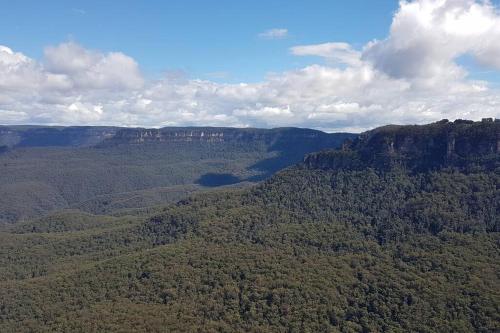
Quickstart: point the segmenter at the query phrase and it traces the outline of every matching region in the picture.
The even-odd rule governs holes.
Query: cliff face
[[[250,140],[258,138],[259,134],[253,133],[243,130],[239,130],[220,128],[173,128],[151,129],[121,129],[112,139],[107,140],[106,144],[134,144],[149,143],[172,142],[210,142],[241,141]]]
[[[345,138],[351,138],[355,135],[349,134],[337,134],[333,135],[318,131],[306,129],[292,128],[262,129],[217,128],[215,127],[188,127],[182,128],[168,127],[170,128],[152,129],[143,129],[139,128],[129,129],[120,129],[114,136],[103,143],[108,145],[117,144],[165,143],[174,142],[205,142],[209,143],[238,142],[242,143],[249,142],[262,141],[266,143],[278,143],[284,141],[298,141],[302,140],[327,141],[334,137],[345,136]]]
[[[423,171],[449,167],[462,168],[493,168],[499,165],[500,147],[500,124],[499,120],[486,119],[479,122],[466,121],[460,120],[454,122],[442,121],[433,124],[418,126],[386,126],[364,133],[352,142],[344,144],[341,150],[320,152],[307,155],[303,163],[310,168],[354,168],[371,167],[377,169],[384,170],[396,167],[402,167],[411,171]]]

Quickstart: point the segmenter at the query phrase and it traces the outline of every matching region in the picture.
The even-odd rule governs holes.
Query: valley
[[[269,130],[217,128],[165,128],[161,130],[89,127],[48,128],[32,127],[3,127],[0,131],[0,141],[7,145],[0,157],[0,223],[11,223],[61,209],[78,209],[93,213],[119,213],[124,210],[144,208],[179,199],[196,191],[219,186],[232,186],[248,184],[264,179],[281,169],[301,161],[306,153],[339,146],[344,140],[356,136],[348,133],[330,134],[306,129],[286,128]]]
[[[500,323],[499,261],[500,222],[499,121],[465,122],[456,121],[417,126],[395,126],[379,128],[347,141],[341,147],[308,154],[303,160],[254,185],[233,188],[221,187],[194,193],[171,203],[109,216],[72,211],[57,212],[47,217],[9,224],[1,233],[0,330],[29,332],[106,331],[169,332],[230,332],[237,331],[260,332],[453,332],[494,332]],[[453,137],[456,146],[448,144]]]

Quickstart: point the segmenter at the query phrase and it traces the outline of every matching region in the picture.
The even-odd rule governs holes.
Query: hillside
[[[336,151],[329,150],[308,155],[303,163],[279,172],[259,185],[241,189],[220,189],[196,194],[175,204],[122,217],[96,216],[69,211],[51,218],[11,226],[0,234],[0,331],[173,332],[495,332],[500,324],[500,230],[499,151],[491,148],[498,140],[500,122],[465,123],[457,122],[414,126],[385,127],[367,133]],[[455,136],[455,150],[448,154],[448,141],[441,141],[451,133]]]
[[[134,129],[104,127],[23,127],[0,127],[0,144],[6,147],[0,155],[0,223],[10,223],[61,209],[79,209],[92,213],[113,213],[128,209],[150,207],[168,201],[174,201],[201,189],[225,185],[242,184],[265,179],[277,171],[301,160],[304,154],[321,149],[337,147],[347,138],[353,138],[352,134],[329,134],[313,130],[292,128],[272,129],[190,128]]]

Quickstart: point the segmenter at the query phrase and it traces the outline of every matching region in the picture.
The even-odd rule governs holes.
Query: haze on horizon
[[[390,123],[426,123],[442,119],[500,117],[500,7],[498,1],[466,0],[432,0],[396,1],[388,0],[370,4],[360,1],[313,1],[309,2],[289,1],[220,2],[209,4],[199,1],[148,1],[140,2],[58,1],[42,4],[36,1],[0,2],[3,18],[0,24],[0,124],[156,126],[306,127],[329,131],[359,131]]]

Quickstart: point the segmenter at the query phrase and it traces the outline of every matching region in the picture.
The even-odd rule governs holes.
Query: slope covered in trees
[[[336,147],[353,134],[329,134],[314,130],[291,128],[264,130],[258,129],[200,128],[126,129],[103,127],[0,127],[0,145],[6,147],[0,154],[0,223],[11,223],[57,210],[70,208],[83,210],[92,213],[114,213],[129,209],[148,207],[169,201],[174,201],[203,188],[257,181],[268,177],[277,171],[301,160],[304,154],[321,149]]]
[[[280,172],[257,186],[241,189],[224,189],[198,194],[161,209],[115,218],[87,215],[79,217],[70,212],[57,218],[14,226],[0,233],[0,331],[51,331],[238,332],[496,332],[500,322],[500,221],[500,177],[498,144],[499,122],[464,123],[458,122],[414,127],[405,126],[378,129],[336,151],[325,151],[307,156],[303,163]],[[450,131],[457,134],[456,141],[470,143],[470,153],[449,157],[446,150],[432,151]],[[423,157],[412,161],[412,154],[433,155],[432,161],[441,158],[445,162],[428,164]],[[419,148],[407,154],[407,135]],[[430,141],[428,132],[438,135]]]

